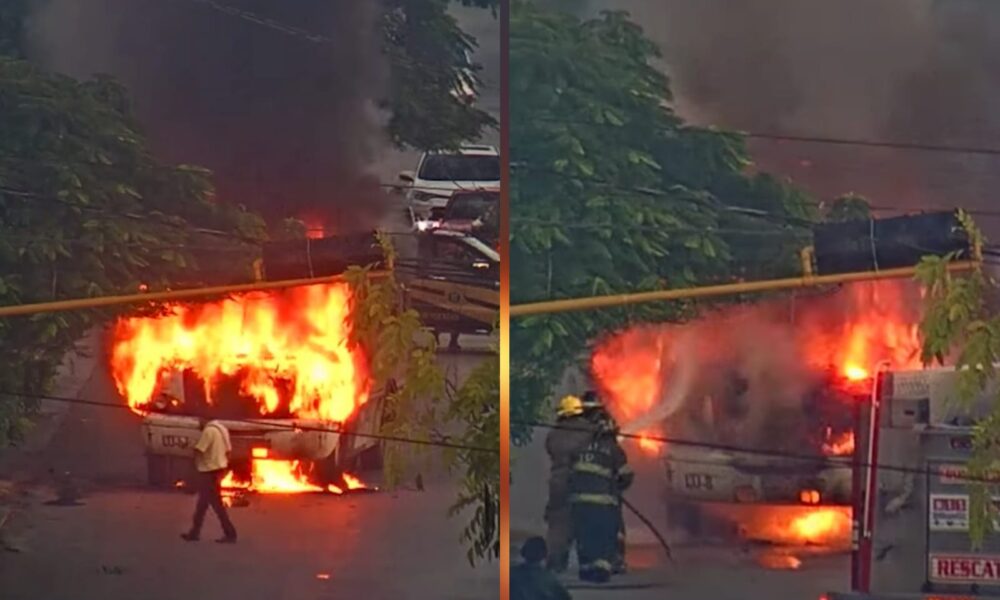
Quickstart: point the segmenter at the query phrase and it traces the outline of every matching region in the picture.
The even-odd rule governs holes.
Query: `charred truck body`
[[[252,459],[296,461],[309,471],[310,478],[320,485],[336,481],[344,471],[381,466],[381,446],[378,435],[383,419],[385,396],[393,392],[397,383],[390,380],[384,389],[373,390],[346,422],[335,423],[314,419],[302,419],[280,409],[264,418],[253,409],[255,401],[241,393],[238,375],[212,382],[212,401],[208,403],[205,383],[190,372],[175,373],[146,410],[142,427],[148,462],[149,482],[155,486],[170,486],[191,476],[193,447],[200,435],[199,414],[210,414],[228,427],[233,444],[232,463],[237,479],[248,480]],[[402,303],[419,311],[425,325],[431,328],[466,333],[490,332],[499,307],[499,256],[479,240],[457,232],[443,231],[424,234],[417,260],[402,258],[394,266],[403,291]],[[269,280],[297,279],[338,275],[355,265],[387,268],[381,244],[373,233],[275,243],[265,244],[259,277]],[[435,252],[438,246],[446,244],[451,253]],[[454,262],[443,261],[442,256],[454,257]]]
[[[716,377],[697,386],[699,402],[690,402],[662,424],[667,438],[691,443],[669,443],[660,454],[664,470],[669,524],[695,535],[705,535],[704,509],[712,505],[849,505],[851,501],[851,452],[853,448],[853,430],[857,401],[854,386],[833,375],[818,377],[798,401],[786,404],[755,403],[748,396],[749,382],[733,371],[726,377]],[[739,448],[754,448],[752,453]]]

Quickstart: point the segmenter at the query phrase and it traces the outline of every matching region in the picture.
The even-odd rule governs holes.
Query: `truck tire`
[[[152,454],[147,454],[147,476],[149,485],[155,488],[164,488],[170,486],[169,457]]]

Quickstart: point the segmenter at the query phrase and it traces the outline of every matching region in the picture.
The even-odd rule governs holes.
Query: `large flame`
[[[256,400],[258,413],[269,416],[282,409],[297,417],[336,422],[345,421],[368,397],[367,361],[361,350],[349,343],[352,290],[345,284],[321,284],[272,293],[252,293],[203,304],[180,304],[167,307],[166,316],[123,318],[115,325],[111,369],[117,388],[134,411],[142,414],[171,374],[190,371],[206,384],[206,395],[211,402],[213,385],[223,377],[237,377],[241,393]]]
[[[341,494],[345,491],[332,483],[324,487],[311,482],[306,466],[296,461],[257,458],[252,460],[250,480],[240,480],[231,472],[226,475],[220,485],[226,490],[245,490],[265,494],[277,494],[323,492]],[[349,490],[367,489],[366,485],[357,477],[344,473],[343,478]]]
[[[873,368],[879,361],[888,361],[893,368],[918,368],[920,364],[917,305],[913,287],[906,283],[879,282],[850,285],[835,293],[817,297],[765,302],[749,307],[737,307],[713,312],[700,319],[680,325],[646,325],[624,330],[601,341],[592,355],[591,370],[616,419],[625,424],[663,409],[663,404],[672,402],[670,386],[684,369],[696,370],[707,378],[729,359],[760,363],[762,356],[780,354],[793,362],[772,369],[788,379],[790,390],[807,376],[818,379],[831,371],[842,390],[856,395],[866,389]],[[840,455],[853,451],[853,438],[844,430],[828,432],[823,440],[819,430],[815,435],[826,453]],[[654,452],[659,446],[644,439],[638,446]],[[685,402],[700,404],[702,397],[684,397]],[[663,433],[655,428],[640,431],[647,435]],[[707,413],[713,408],[706,402]]]

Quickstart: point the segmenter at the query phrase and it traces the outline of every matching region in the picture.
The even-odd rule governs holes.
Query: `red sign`
[[[934,581],[979,583],[980,582],[1000,582],[1000,556],[952,555],[935,555],[929,556],[930,566],[930,579]]]

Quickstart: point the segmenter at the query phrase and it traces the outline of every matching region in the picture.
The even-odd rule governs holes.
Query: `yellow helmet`
[[[573,395],[567,395],[561,399],[557,411],[557,417],[567,417],[579,415],[584,412],[584,408],[582,400],[578,397]]]

